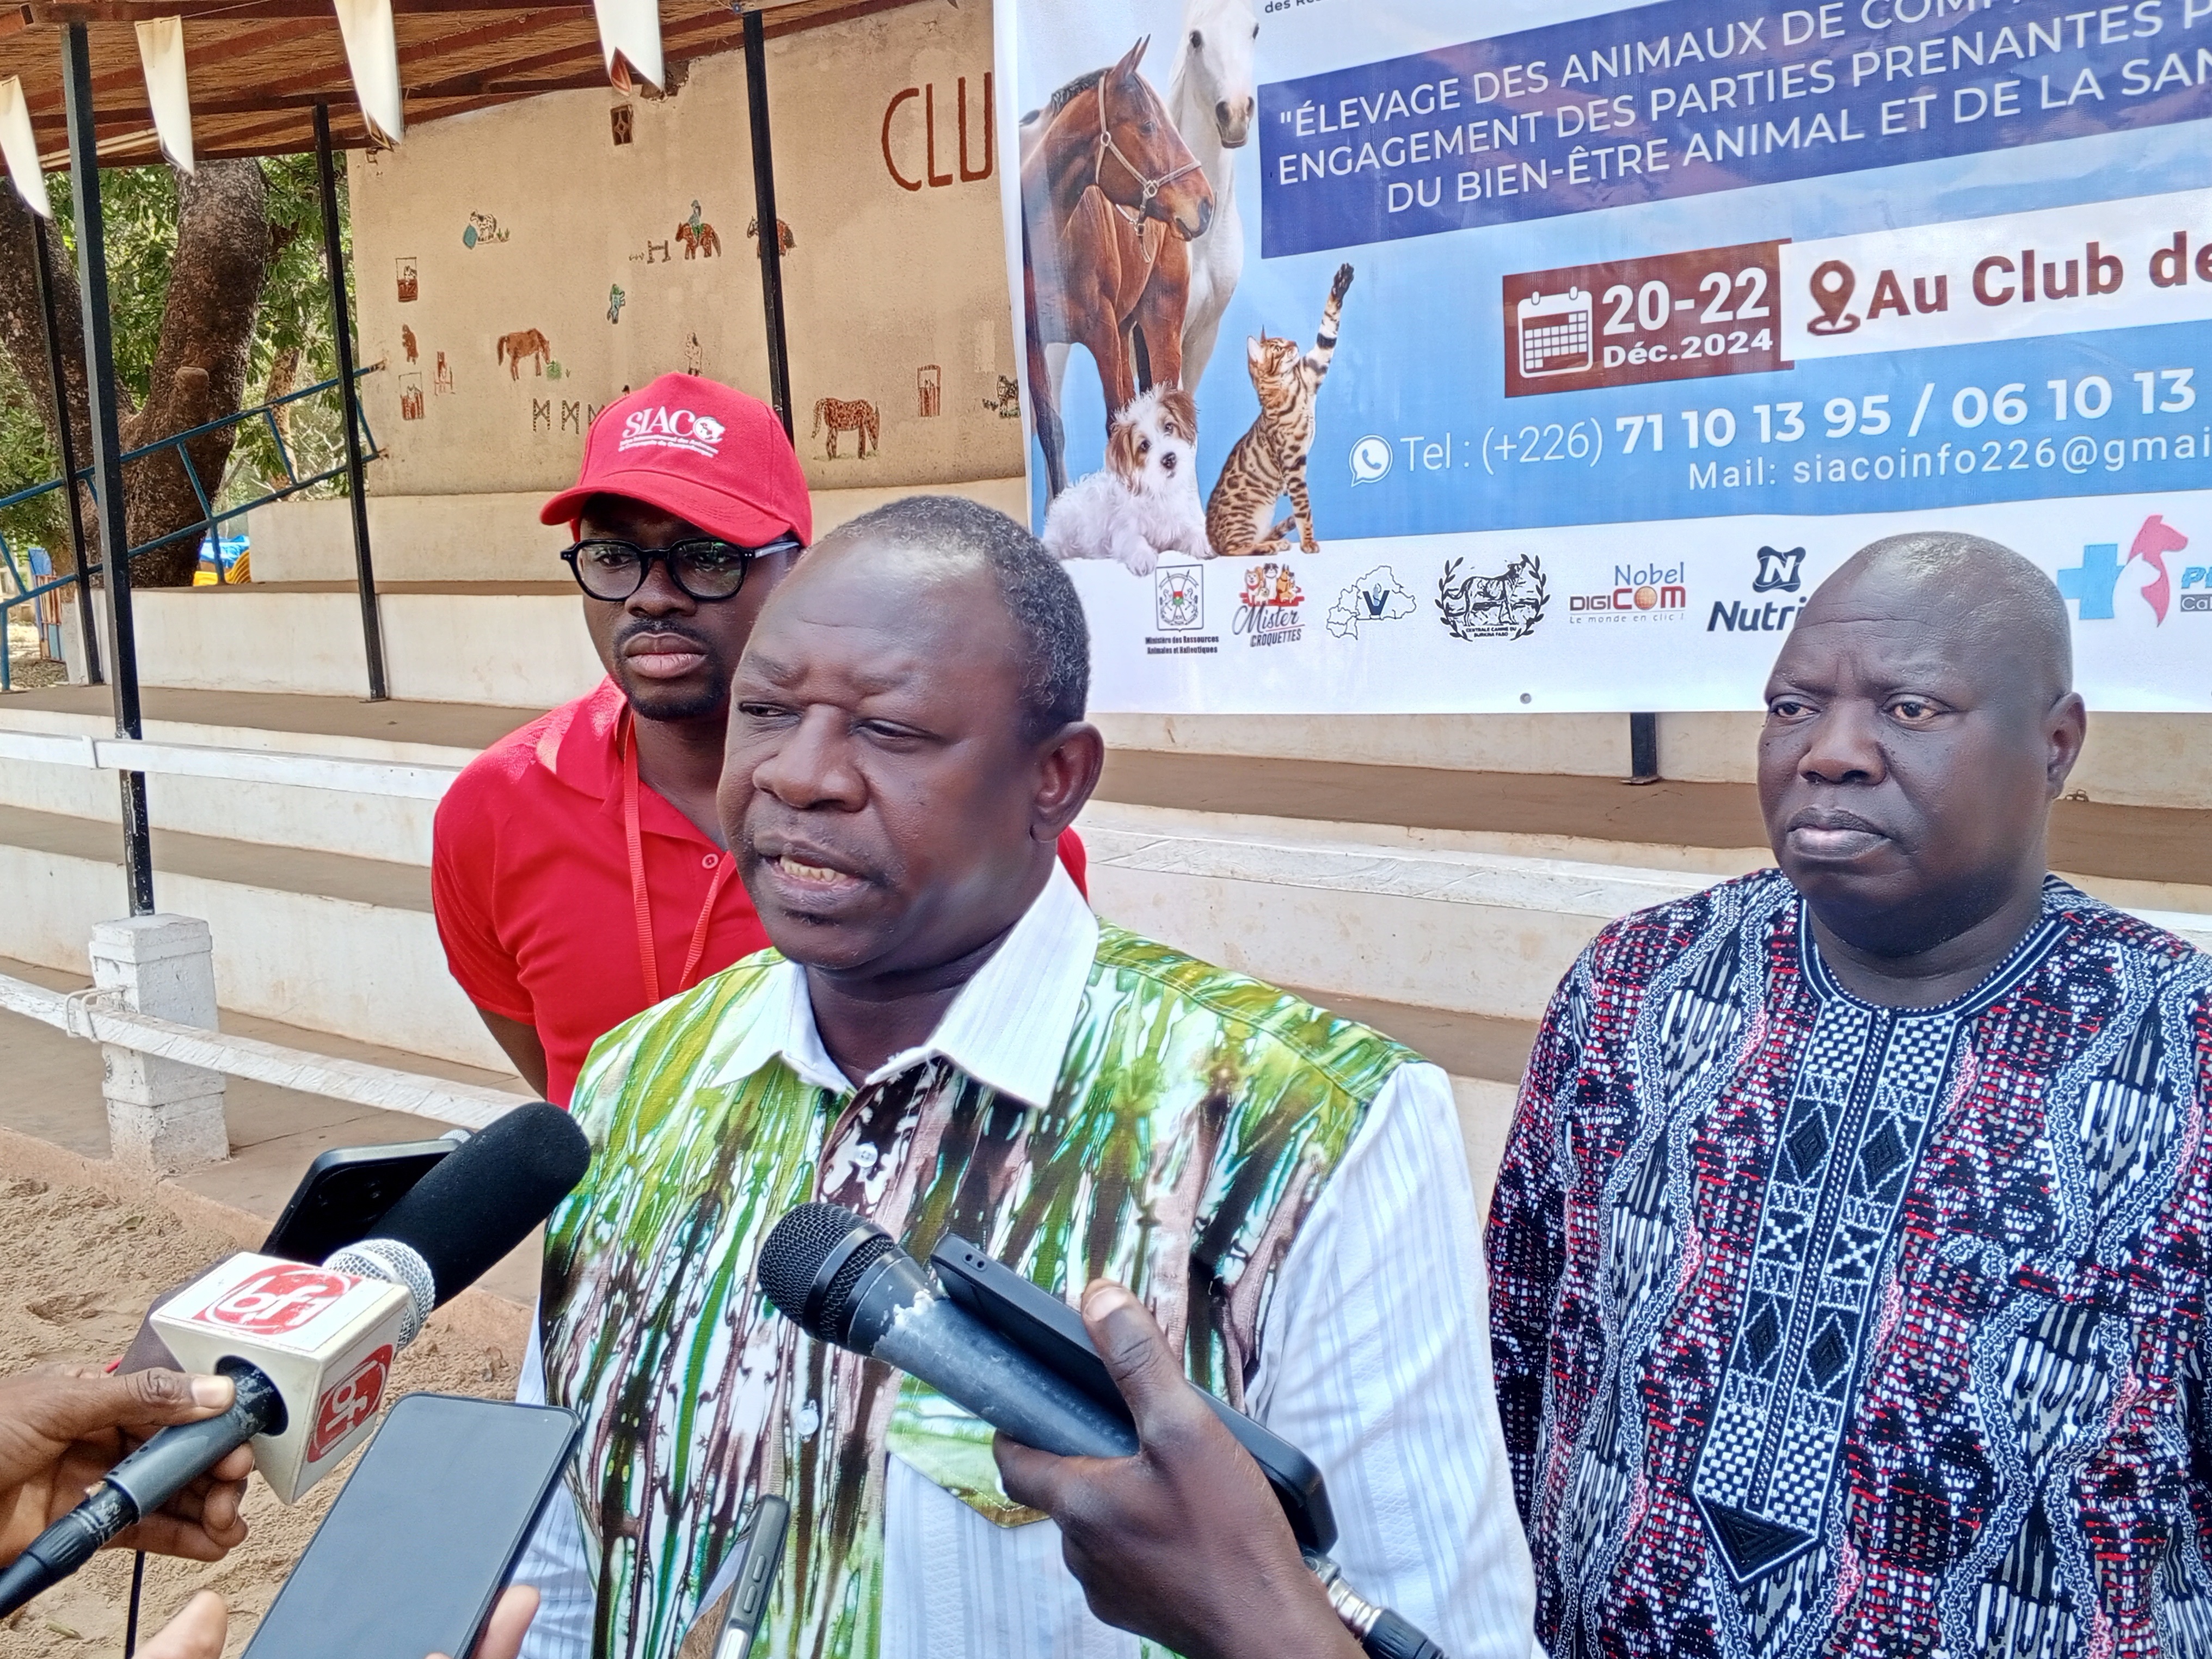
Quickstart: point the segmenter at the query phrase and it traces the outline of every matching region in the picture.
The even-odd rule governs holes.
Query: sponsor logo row
[[[1416,624],[1425,617],[1462,641],[1523,640],[1544,626],[1696,625],[1701,614],[1705,633],[1779,633],[1790,628],[1805,595],[1805,548],[1763,545],[1743,556],[1733,593],[1693,595],[1686,564],[1616,565],[1612,586],[1566,594],[1561,605],[1539,556],[1516,553],[1501,566],[1475,565],[1464,557],[1444,560],[1425,604],[1391,564],[1378,564],[1339,591],[1322,619],[1328,636],[1354,641],[1373,638],[1390,624]],[[1206,563],[1163,567],[1154,575],[1155,632],[1146,638],[1150,655],[1213,654],[1239,641],[1254,647],[1299,644],[1308,636],[1307,596],[1289,560],[1219,568],[1210,595]],[[2212,617],[2212,563],[2191,562],[2188,536],[2155,513],[2144,518],[2127,539],[2084,544],[2078,563],[2057,569],[2055,582],[2080,623],[2112,622],[2127,616],[2160,628],[2174,617]],[[1242,585],[1222,597],[1232,574]]]
[[[1616,565],[1612,586],[1565,595],[1564,607],[1557,602],[1540,558],[1524,552],[1496,568],[1476,566],[1464,557],[1444,560],[1426,605],[1391,564],[1378,564],[1339,591],[1322,619],[1328,635],[1352,641],[1369,637],[1386,625],[1427,616],[1456,640],[1468,641],[1528,639],[1548,619],[1564,617],[1566,625],[1682,623],[1690,615],[1690,592],[1683,565]],[[1241,566],[1241,586],[1224,601],[1224,572],[1213,577],[1213,594],[1208,593],[1208,565],[1163,566],[1154,576],[1154,632],[1146,637],[1147,653],[1157,655],[1217,653],[1227,640],[1257,647],[1300,643],[1308,635],[1307,597],[1291,562],[1271,561]]]

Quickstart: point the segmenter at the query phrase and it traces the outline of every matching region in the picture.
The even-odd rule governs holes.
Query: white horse
[[[1190,280],[1183,328],[1183,385],[1195,392],[1214,346],[1219,324],[1241,276],[1244,248],[1235,193],[1234,151],[1248,143],[1257,106],[1254,50],[1258,27],[1251,0],[1186,0],[1181,38],[1165,100],[1169,112],[1214,193],[1214,216],[1206,234],[1190,244]]]
[[[1220,322],[1241,276],[1243,252],[1241,221],[1236,204],[1233,151],[1248,143],[1257,109],[1254,46],[1259,26],[1251,0],[1186,0],[1166,103],[1170,114],[1214,194],[1215,211],[1208,229],[1189,244],[1190,280],[1184,321],[1182,386],[1194,393],[1215,343]],[[1045,352],[1055,407],[1064,407],[1061,395],[1070,346],[1048,343]],[[1024,122],[1021,130],[1025,148],[1042,131],[1042,123]]]

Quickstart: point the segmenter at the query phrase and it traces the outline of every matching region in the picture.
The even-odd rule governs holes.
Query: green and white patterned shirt
[[[1457,1659],[1525,1659],[1533,1601],[1492,1394],[1471,1198],[1447,1079],[1405,1048],[1283,993],[1097,922],[1057,866],[1048,886],[921,1048],[893,1058],[856,1089],[823,1050],[799,968],[765,951],[626,1023],[594,1047],[574,1099],[595,1152],[587,1176],[549,1224],[542,1322],[522,1392],[584,1411],[585,1443],[519,1575],[545,1595],[526,1659],[673,1659],[759,1492],[781,1492],[793,1507],[788,1547],[759,1651],[779,1659],[1133,1655],[1137,1643],[1090,1618],[1050,1525],[999,1489],[986,1426],[890,1368],[812,1341],[767,1305],[753,1282],[759,1246],[790,1206],[823,1197],[874,1218],[919,1257],[956,1232],[1070,1299],[1102,1274],[1132,1285],[1186,1354],[1190,1376],[1299,1443],[1328,1478],[1348,1577],[1424,1626]]]

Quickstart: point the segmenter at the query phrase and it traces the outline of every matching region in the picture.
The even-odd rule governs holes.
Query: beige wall
[[[591,413],[659,373],[693,368],[765,396],[766,370],[757,246],[744,234],[754,207],[742,57],[698,58],[672,97],[625,99],[611,90],[557,94],[414,128],[400,149],[350,156],[354,247],[365,358],[387,364],[368,385],[369,415],[387,454],[371,469],[371,491],[389,495],[550,491],[573,480]],[[969,173],[982,173],[993,27],[988,3],[912,7],[771,40],[768,64],[780,214],[796,241],[784,264],[792,386],[800,452],[815,489],[873,489],[1008,477],[1022,471],[1021,422],[986,407],[1015,369],[994,153],[988,175],[963,179],[958,119],[965,81]],[[848,432],[835,461],[811,431],[814,403],[823,397],[875,405],[882,451],[861,460]],[[519,377],[496,361],[502,336],[542,332],[552,349],[544,368],[526,356]],[[720,240],[720,255],[689,258],[676,233],[696,202]],[[463,244],[473,214],[496,223],[496,235]],[[412,261],[416,297],[402,302],[397,267]],[[936,413],[924,414],[920,382],[933,368]],[[614,112],[627,107],[631,142],[615,143]]]

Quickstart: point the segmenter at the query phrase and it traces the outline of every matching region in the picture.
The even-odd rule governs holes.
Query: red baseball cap
[[[792,533],[805,545],[812,540],[811,496],[792,442],[769,404],[719,382],[685,374],[670,372],[602,410],[590,428],[577,483],[544,503],[540,522],[555,525],[575,520],[590,495],[606,494],[632,498],[689,521],[716,536],[743,546],[757,547]]]

